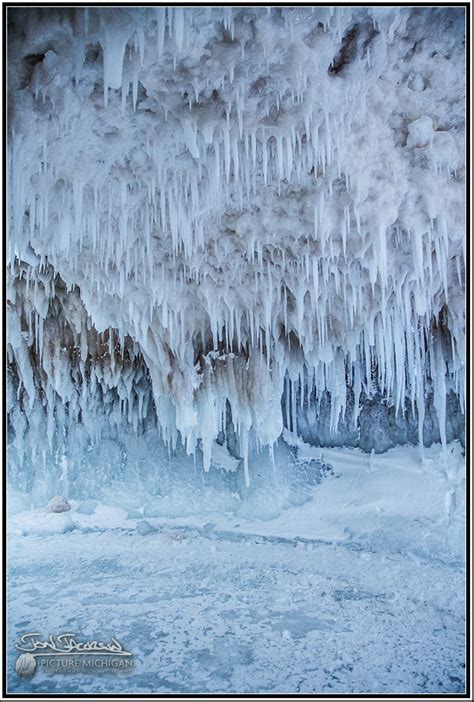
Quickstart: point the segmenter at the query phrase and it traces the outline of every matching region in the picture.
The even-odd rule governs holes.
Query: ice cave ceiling
[[[464,379],[464,10],[451,7],[165,7],[69,8],[9,8],[8,85],[9,210],[8,267],[10,413],[18,455],[24,448],[28,429],[44,425],[52,451],[65,421],[81,424],[90,438],[98,438],[102,426],[129,422],[139,432],[151,415],[161,436],[173,446],[181,440],[189,453],[200,447],[208,467],[213,443],[231,422],[244,460],[250,439],[271,447],[285,427],[298,433],[297,406],[328,405],[328,432],[336,435],[345,421],[357,428],[360,411],[375,397],[399,414],[413,413],[422,444],[426,411],[436,415],[441,441],[446,442],[447,407],[454,397],[462,412]]]

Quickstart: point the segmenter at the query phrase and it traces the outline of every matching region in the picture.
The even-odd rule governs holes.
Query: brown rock
[[[59,513],[69,511],[71,507],[67,499],[63,496],[54,496],[48,504],[46,508],[47,512]]]

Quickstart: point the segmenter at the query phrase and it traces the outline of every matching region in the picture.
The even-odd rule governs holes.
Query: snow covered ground
[[[333,473],[313,487],[310,500],[282,511],[276,518],[263,520],[247,511],[176,517],[144,517],[115,505],[71,500],[71,512],[47,515],[43,508],[15,513],[9,519],[9,690],[29,692],[432,692],[462,692],[464,688],[464,465],[461,445],[453,442],[444,453],[438,444],[428,449],[422,464],[416,448],[395,448],[382,455],[369,456],[356,449],[324,449],[324,460],[333,466]],[[15,642],[26,631],[40,631],[44,636],[69,631],[84,639],[117,637],[134,655],[134,672],[47,674],[39,671],[26,680],[15,673]],[[298,459],[313,459],[320,451],[298,442]]]

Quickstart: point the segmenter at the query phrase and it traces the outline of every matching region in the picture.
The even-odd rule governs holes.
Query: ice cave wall
[[[189,455],[197,451],[208,469],[216,440],[241,459],[249,483],[248,451],[257,445],[271,449],[285,428],[318,445],[348,444],[381,451],[398,442],[428,443],[462,437],[464,404],[464,12],[462,8],[301,7],[37,8],[8,9],[8,335],[9,433],[11,464],[18,475],[28,466],[62,463],[68,444],[90,448],[134,432],[161,437],[171,450],[181,444]]]

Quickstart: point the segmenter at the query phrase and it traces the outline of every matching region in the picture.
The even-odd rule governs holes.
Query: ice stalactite
[[[19,453],[27,427],[44,412],[50,449],[62,424],[77,421],[96,440],[103,416],[113,425],[128,420],[137,431],[150,414],[171,449],[180,441],[191,455],[200,445],[208,469],[215,440],[228,426],[228,412],[249,482],[248,440],[272,448],[285,426],[298,434],[298,405],[330,396],[330,433],[336,435],[346,416],[349,396],[354,428],[365,399],[376,395],[402,415],[409,404],[418,421],[418,439],[422,445],[426,397],[433,397],[442,443],[446,442],[446,397],[453,392],[463,409],[464,330],[463,113],[463,11],[459,8],[183,8],[10,8],[9,81],[9,354],[12,394],[10,410]]]

